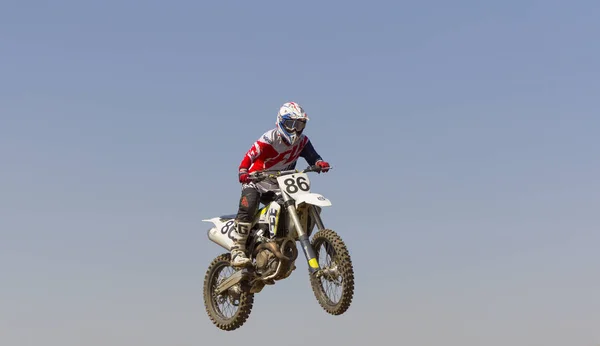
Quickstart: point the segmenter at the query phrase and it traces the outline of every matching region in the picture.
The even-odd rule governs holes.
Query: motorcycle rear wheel
[[[209,266],[205,275],[203,292],[205,309],[210,319],[214,325],[220,329],[227,331],[232,331],[242,326],[249,316],[253,306],[254,298],[254,294],[247,292],[241,292],[237,294],[233,294],[226,292],[218,296],[215,292],[217,285],[236,271],[230,264],[230,254],[223,254],[216,257]],[[220,275],[226,269],[232,270],[230,274],[220,278]],[[225,308],[219,306],[220,303],[229,303],[233,307]]]
[[[319,265],[324,271],[329,273],[318,278],[314,275],[309,274],[312,289],[317,300],[321,307],[328,313],[334,315],[340,315],[347,311],[351,304],[354,292],[354,270],[349,252],[345,244],[339,235],[331,229],[323,229],[314,234],[311,243],[316,255]],[[331,291],[330,282],[335,286],[341,286],[341,292],[338,299],[337,294],[330,295]]]

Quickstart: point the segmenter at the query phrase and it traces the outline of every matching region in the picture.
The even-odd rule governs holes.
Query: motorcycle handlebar
[[[298,173],[302,173],[315,172],[319,173],[323,170],[320,166],[312,165],[302,170],[293,169],[291,170],[267,170],[257,171],[250,173],[250,180],[254,182],[258,182],[264,180],[268,178],[277,178],[275,177],[286,175]],[[329,170],[333,167],[328,167]]]

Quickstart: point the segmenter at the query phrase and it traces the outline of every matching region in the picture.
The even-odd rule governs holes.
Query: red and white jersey
[[[239,165],[239,169],[246,169],[250,172],[267,169],[272,170],[285,170],[294,168],[299,157],[303,157],[309,165],[313,165],[321,158],[312,145],[309,138],[302,133],[294,145],[288,145],[283,141],[276,128],[264,133],[252,146],[247,152]]]

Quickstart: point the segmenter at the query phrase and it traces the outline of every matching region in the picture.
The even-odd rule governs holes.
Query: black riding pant
[[[238,211],[236,219],[240,222],[244,222],[251,223],[256,215],[260,203],[266,204],[272,201],[274,197],[274,192],[261,193],[258,189],[251,186],[245,186],[242,190],[239,202]]]

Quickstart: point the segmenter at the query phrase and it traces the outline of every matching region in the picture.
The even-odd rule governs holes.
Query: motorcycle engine
[[[266,249],[262,249],[256,256],[256,264],[257,272],[259,272],[261,276],[269,275],[275,272],[277,268],[279,260],[277,258],[270,250]]]

